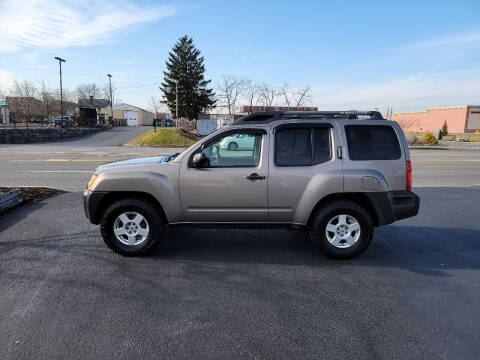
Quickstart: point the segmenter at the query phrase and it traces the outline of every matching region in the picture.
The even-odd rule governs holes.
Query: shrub
[[[413,144],[417,143],[417,138],[416,133],[412,132],[408,132],[405,134],[407,142],[409,145],[413,145]]]
[[[195,130],[190,128],[183,127],[179,127],[175,129],[177,130],[176,131],[179,136],[183,136],[196,141],[199,139],[195,132]]]
[[[415,144],[422,145],[426,143],[426,141],[423,135],[419,135],[421,136],[416,136],[416,139]]]
[[[431,131],[427,131],[423,134],[423,138],[426,144],[438,144],[438,141]]]

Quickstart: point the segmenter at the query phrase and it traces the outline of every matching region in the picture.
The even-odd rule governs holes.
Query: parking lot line
[[[12,159],[9,161],[16,162],[107,162],[124,160],[126,158],[105,158],[103,159]]]
[[[447,159],[432,159],[418,160],[412,159],[413,162],[480,162],[480,159]]]
[[[38,173],[91,173],[94,171],[90,170],[86,171],[87,170],[31,170],[25,172]]]

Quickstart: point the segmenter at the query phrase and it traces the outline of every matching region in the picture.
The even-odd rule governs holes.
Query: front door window
[[[210,167],[254,167],[258,166],[260,158],[260,152],[262,135],[253,133],[241,133],[239,134],[231,134],[221,138],[206,147],[202,151],[210,161]]]

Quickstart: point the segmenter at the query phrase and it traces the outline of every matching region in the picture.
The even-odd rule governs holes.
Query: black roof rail
[[[312,118],[339,118],[358,119],[358,116],[369,116],[373,120],[385,120],[379,111],[361,111],[351,110],[349,111],[267,111],[255,112],[245,116],[235,121],[234,124],[243,124],[253,122],[268,123],[284,118],[301,118],[305,119]]]

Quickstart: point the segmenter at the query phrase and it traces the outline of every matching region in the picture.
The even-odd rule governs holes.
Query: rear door
[[[311,121],[307,123],[296,122],[281,124],[274,128],[273,139],[270,149],[271,156],[269,177],[268,182],[269,218],[271,222],[305,224],[312,210],[318,201],[328,194],[343,192],[342,164],[337,155],[335,148],[339,143],[339,134],[330,122],[317,122]]]
[[[388,121],[380,120],[341,120],[339,124],[346,143],[344,147],[344,156],[345,192],[405,190],[406,186],[406,163],[405,153],[402,149],[402,138],[397,129]]]

